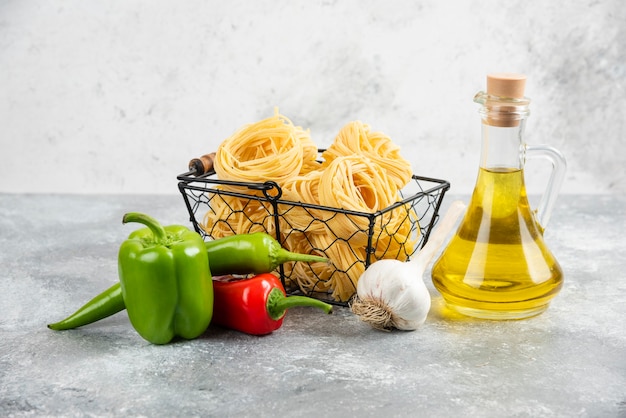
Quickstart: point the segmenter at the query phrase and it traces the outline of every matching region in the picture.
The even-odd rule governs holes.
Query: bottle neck
[[[481,148],[480,167],[486,169],[494,171],[505,170],[518,170],[523,168],[525,144],[523,137],[523,132],[525,123],[522,119],[517,127],[502,127],[490,125],[483,120],[482,127],[482,137]]]
[[[523,169],[525,157],[524,129],[526,120],[529,114],[528,105],[529,99],[506,99],[488,95],[480,91],[473,100],[481,105],[480,112],[482,123],[482,134],[480,167],[492,171],[507,171]]]

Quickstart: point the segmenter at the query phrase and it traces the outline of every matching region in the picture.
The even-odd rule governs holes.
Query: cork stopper
[[[522,99],[524,97],[524,93],[526,80],[526,76],[521,74],[505,73],[496,73],[487,75],[487,94],[504,98]]]
[[[485,103],[486,116],[485,123],[492,126],[505,127],[515,127],[519,126],[524,110],[528,103],[524,96],[526,80],[526,76],[521,74],[507,73],[494,73],[487,75],[487,94],[489,98]]]

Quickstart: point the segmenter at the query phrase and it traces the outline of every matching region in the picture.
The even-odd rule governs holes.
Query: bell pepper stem
[[[323,301],[303,296],[285,296],[279,288],[273,288],[269,295],[267,302],[267,307],[268,315],[274,320],[278,320],[283,317],[288,309],[299,306],[307,306],[322,309],[325,313],[330,314],[332,313],[332,305],[328,304]]]
[[[122,223],[125,224],[131,222],[135,222],[140,223],[148,227],[154,235],[156,243],[165,243],[167,239],[167,234],[165,230],[161,224],[157,220],[150,216],[142,213],[133,212],[129,212],[123,216]]]

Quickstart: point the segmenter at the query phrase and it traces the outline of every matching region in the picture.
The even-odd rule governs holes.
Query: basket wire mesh
[[[333,248],[340,247],[353,253],[354,263],[340,268],[333,264],[323,277],[307,263],[292,262],[279,266],[277,271],[288,294],[302,294],[339,305],[347,305],[351,297],[344,297],[340,300],[333,296],[328,284],[335,275],[352,276],[348,283],[351,287],[346,291],[353,296],[356,292],[355,272],[363,271],[374,261],[384,258],[407,260],[427,242],[430,233],[439,218],[439,210],[445,194],[450,189],[450,183],[444,180],[413,175],[412,182],[403,189],[397,202],[382,210],[371,213],[360,212],[282,199],[282,190],[276,182],[270,181],[254,183],[219,180],[214,171],[198,175],[194,170],[178,175],[178,186],[188,211],[193,228],[206,239],[213,239],[218,227],[220,236],[237,233],[241,226],[236,223],[244,222],[248,232],[267,232],[283,245],[287,242],[299,242],[320,255],[325,255],[332,261]],[[205,231],[204,217],[208,214],[216,215],[212,207],[226,205],[227,210]],[[325,241],[311,241],[313,231],[323,226],[327,232]],[[396,232],[398,217],[408,219],[409,231]],[[296,224],[290,223],[291,211],[299,211],[297,219],[302,220]],[[303,274],[310,278],[305,287],[299,279]],[[230,203],[237,200],[237,206]]]

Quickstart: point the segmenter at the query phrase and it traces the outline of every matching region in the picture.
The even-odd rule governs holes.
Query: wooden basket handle
[[[196,176],[205,174],[210,172],[214,170],[214,160],[217,153],[213,152],[212,153],[206,154],[198,158],[195,158],[189,161],[189,171],[195,171]]]

